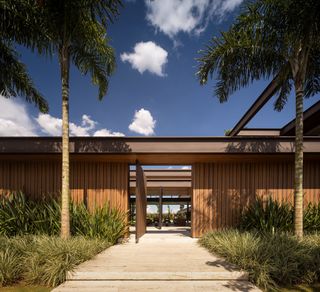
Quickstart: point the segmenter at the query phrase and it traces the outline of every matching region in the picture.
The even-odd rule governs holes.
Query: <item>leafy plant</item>
[[[6,247],[0,250],[0,286],[9,285],[15,282],[20,279],[22,271],[20,259],[18,252],[14,249],[10,249],[9,247]]]
[[[59,202],[53,199],[35,201],[27,199],[22,193],[13,193],[8,195],[4,195],[0,197],[0,235],[10,236],[32,234],[58,235],[60,232],[60,217],[61,211]],[[90,212],[83,203],[77,204],[72,203],[70,206],[71,222],[71,231],[73,235],[80,235],[93,238],[99,238],[107,240],[112,244],[116,243],[118,239],[124,236],[127,231],[126,213],[114,208],[111,208],[109,204]]]
[[[249,277],[251,281],[266,291],[275,290],[280,286],[304,283],[313,283],[319,281],[320,277],[320,236],[316,234],[306,236],[303,240],[298,240],[296,237],[282,233],[274,234],[267,233],[262,234],[251,232],[242,232],[235,230],[227,230],[229,231],[213,232],[209,233],[200,239],[200,244],[208,249],[209,251],[224,257],[230,262],[235,264],[240,268],[245,270],[249,273]]]
[[[293,226],[293,210],[292,206],[286,203],[281,203],[272,199],[270,196],[265,202],[262,198],[258,198],[251,204],[246,208],[242,214],[240,221],[240,228],[246,230],[256,230],[260,232],[288,231],[291,231]]]
[[[67,272],[72,270],[79,264],[89,259],[111,245],[108,241],[100,239],[90,239],[78,236],[65,240],[55,237],[43,236],[21,236],[10,238],[4,237],[0,238],[0,286],[9,285],[21,280],[29,284],[52,286],[56,286],[65,281]]]
[[[259,197],[243,211],[240,220],[240,229],[245,230],[254,230],[258,232],[293,232],[294,210],[293,206],[287,203],[274,200],[270,197],[265,201]],[[310,202],[304,211],[304,230],[310,232],[320,231],[320,204],[312,204]]]
[[[60,207],[58,202],[52,199],[45,201],[36,201],[28,200],[21,192],[0,196],[0,235],[5,235],[10,236],[26,234],[43,234],[54,235],[59,233],[60,225],[59,221],[60,219]]]
[[[91,237],[102,238],[107,240],[112,244],[116,243],[117,240],[125,235],[127,231],[126,214],[116,209],[112,208],[107,204],[101,208],[96,209],[94,212],[90,213],[86,207],[82,204],[71,204],[71,233],[74,234]]]
[[[316,205],[309,203],[307,207],[304,212],[304,226],[305,230],[312,232],[316,231],[320,231],[320,203]]]

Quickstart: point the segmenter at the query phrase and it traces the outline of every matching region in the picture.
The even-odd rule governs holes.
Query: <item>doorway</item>
[[[135,233],[137,243],[145,233],[154,233],[158,234],[169,233],[178,233],[184,236],[190,236],[191,223],[192,197],[192,166],[188,165],[141,165],[139,163],[130,166],[130,181],[129,202],[130,210],[129,215],[131,228],[130,226],[131,233]]]

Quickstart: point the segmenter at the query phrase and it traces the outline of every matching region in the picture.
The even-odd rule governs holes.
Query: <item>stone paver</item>
[[[171,228],[165,227],[162,231],[152,228],[148,228],[148,233],[141,238],[138,244],[134,243],[134,239],[132,235],[127,243],[111,247],[98,255],[93,259],[78,266],[76,270],[68,274],[66,282],[53,290],[62,292],[73,291],[177,291],[261,291],[247,281],[248,275],[222,259],[211,254],[206,250],[198,245],[197,240],[189,237],[186,228]]]

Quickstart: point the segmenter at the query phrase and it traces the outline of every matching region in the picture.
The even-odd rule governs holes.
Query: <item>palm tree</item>
[[[221,33],[220,37],[213,38],[207,47],[200,52],[198,76],[201,84],[207,83],[208,77],[216,74],[215,93],[221,102],[225,102],[233,92],[252,83],[254,80],[276,78],[278,95],[274,105],[275,109],[280,111],[284,107],[293,86],[295,91],[296,107],[295,169],[294,201],[295,211],[295,233],[297,237],[303,237],[303,98],[312,96],[320,91],[320,2],[316,0],[259,0],[255,2],[247,4],[243,11],[227,32]]]
[[[69,204],[70,199],[69,180],[69,85],[70,65],[71,63],[83,74],[91,73],[92,83],[99,87],[99,91],[98,98],[101,100],[106,93],[108,88],[108,79],[113,72],[115,67],[115,59],[113,50],[108,43],[106,32],[107,25],[118,13],[118,9],[121,4],[121,0],[44,0],[40,2],[41,12],[40,17],[51,43],[48,51],[57,53],[60,67],[60,71],[62,90],[62,190],[61,194],[62,198],[61,215],[61,237],[67,239],[70,235],[70,227]]]
[[[14,96],[24,96],[27,102],[32,102],[38,107],[41,112],[48,112],[48,104],[44,98],[35,87],[30,77],[24,64],[19,59],[18,54],[14,48],[14,44],[24,45],[41,50],[46,45],[46,41],[43,37],[43,32],[37,20],[36,13],[36,9],[34,3],[26,0],[0,0],[0,16],[1,20],[0,25],[0,66],[1,70],[0,75],[0,94],[7,98]]]

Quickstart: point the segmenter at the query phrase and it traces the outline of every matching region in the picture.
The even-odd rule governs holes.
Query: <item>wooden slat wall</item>
[[[192,168],[192,181],[193,185],[192,208],[192,237],[198,237],[210,230],[215,230],[235,226],[239,221],[240,214],[242,209],[253,201],[256,196],[260,196],[264,197],[271,196],[275,199],[288,202],[293,204],[294,164],[289,161],[259,161],[255,162],[232,162],[204,163],[194,164]],[[314,161],[305,161],[304,174],[304,199],[305,205],[310,202],[320,202],[320,163],[318,159]]]
[[[147,184],[145,175],[143,170],[140,164],[138,162],[136,165],[136,227],[136,242],[138,242],[141,237],[145,234],[146,230],[146,220],[147,198]]]
[[[76,161],[78,162],[71,162],[70,173],[70,181],[71,197],[74,202],[85,202],[90,210],[109,201],[112,207],[116,207],[124,211],[128,211],[128,181],[129,177],[128,170],[128,164],[124,163],[92,162]],[[0,194],[12,191],[21,191],[33,199],[37,199],[46,196],[59,196],[61,188],[61,166],[60,162],[52,160],[44,161],[46,160],[33,161],[29,160],[23,161],[0,160]]]

